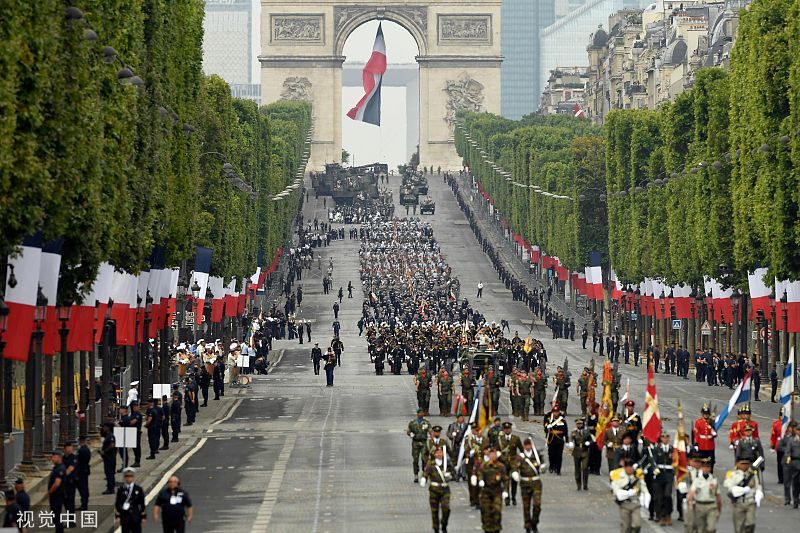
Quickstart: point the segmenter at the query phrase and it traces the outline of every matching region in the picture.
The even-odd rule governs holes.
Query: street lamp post
[[[25,401],[23,447],[23,456],[20,470],[29,473],[39,471],[34,462],[34,455],[40,455],[43,451],[41,401],[41,369],[39,365],[41,358],[42,338],[43,334],[42,325],[46,317],[47,299],[39,287],[37,296],[34,320],[35,325],[34,338],[34,348],[25,367],[26,394]]]
[[[665,356],[666,342],[667,334],[666,323],[665,294],[663,290],[662,291],[659,298],[660,309],[661,311],[662,320],[658,321],[661,323],[659,338],[661,346],[662,356]]]
[[[74,364],[73,353],[68,351],[68,340],[69,328],[68,324],[71,314],[72,306],[68,304],[63,304],[57,307],[58,320],[62,323],[59,330],[61,345],[61,355],[60,368],[61,392],[59,429],[59,444],[62,449],[66,442],[73,440],[74,416],[73,408],[74,402]]]
[[[757,352],[758,358],[758,364],[762,375],[768,375],[765,371],[768,361],[768,342],[766,333],[768,325],[767,317],[762,309],[757,310],[757,322],[758,326],[757,339],[756,343],[758,348]]]
[[[113,300],[109,298],[107,307],[103,323],[103,334],[101,350],[102,366],[101,395],[101,418],[100,422],[104,423],[110,417],[110,398],[113,386],[112,373],[111,346],[111,331],[114,326],[111,316],[113,304]]]
[[[9,309],[5,302],[2,294],[0,294],[0,363],[3,363],[3,353],[5,346],[5,342],[1,339],[7,328],[7,321],[9,313]],[[0,425],[0,490],[6,490],[5,455],[5,448],[4,444],[5,438],[5,428]],[[4,412],[4,404],[5,400],[4,389],[4,381],[0,375],[0,414]]]
[[[780,309],[782,317],[783,329],[781,337],[781,344],[782,360],[784,365],[788,364],[789,356],[789,343],[788,320],[788,303],[787,292],[785,289],[780,299]]]
[[[170,321],[170,312],[164,312],[164,321],[162,326],[161,337],[159,348],[159,375],[160,383],[165,384],[170,383],[170,371],[169,348],[169,331],[171,326]],[[168,297],[171,298],[172,294]]]
[[[768,368],[775,368],[779,360],[779,347],[777,331],[777,314],[778,308],[775,296],[774,294],[770,299],[770,308],[771,314],[768,329],[764,332],[769,346],[771,355]],[[766,376],[769,374],[761,374]]]
[[[139,355],[140,379],[141,383],[140,391],[148,391],[152,389],[150,385],[150,371],[149,367],[150,355],[150,351],[149,332],[151,319],[153,299],[148,289],[145,298],[145,308],[143,320],[143,340]]]
[[[198,309],[198,301],[200,294],[201,288],[195,278],[192,285],[190,289],[192,294],[193,301],[192,302],[193,308],[192,333],[192,341],[195,342],[197,341],[196,334],[196,327],[198,319],[197,313]]]
[[[742,300],[742,295],[735,287],[730,297],[732,305],[733,321],[732,326],[733,330],[732,332],[733,346],[731,350],[733,353],[737,353],[740,347],[739,334],[739,313]]]

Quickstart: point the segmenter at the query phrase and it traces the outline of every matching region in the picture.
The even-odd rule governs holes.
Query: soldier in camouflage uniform
[[[617,412],[618,407],[620,382],[621,382],[621,375],[618,371],[614,371],[612,375],[611,391],[612,407],[612,412]]]
[[[450,512],[450,491],[449,484],[452,479],[452,463],[447,460],[447,453],[440,447],[434,448],[432,459],[427,463],[423,472],[423,476],[420,480],[420,486],[425,487],[426,483],[429,488],[429,502],[431,510],[433,532],[439,533],[441,524],[441,533],[447,533],[447,528]],[[441,508],[441,521],[439,514]]]
[[[547,381],[542,372],[542,368],[537,368],[534,375],[533,388],[533,393],[534,415],[539,416],[543,416],[544,412],[545,398],[547,385]]]
[[[510,404],[511,404],[512,416],[520,416],[520,392],[518,387],[519,377],[517,370],[513,369],[508,385]]]
[[[567,405],[568,401],[569,391],[571,384],[570,378],[566,375],[561,367],[559,366],[554,380],[558,390],[556,398],[556,403],[560,406],[562,414],[566,415],[568,411]]]
[[[472,479],[473,476],[477,476],[479,468],[483,461],[484,452],[489,445],[488,438],[482,435],[478,424],[473,422],[471,425],[472,433],[467,437],[467,441],[465,445],[465,460],[468,479]],[[480,488],[475,484],[469,483],[468,488],[469,493],[470,505],[476,508],[479,508],[479,498]]]
[[[437,388],[440,416],[449,416],[452,402],[453,378],[449,374],[446,369],[442,368],[437,377]]]
[[[489,366],[487,372],[486,379],[486,383],[491,396],[491,412],[496,415],[499,411],[500,391],[503,385],[504,378],[496,374],[493,366]]]
[[[523,441],[523,451],[517,454],[514,458],[511,476],[515,480],[519,482],[523,506],[524,527],[527,533],[535,533],[537,529],[541,510],[542,484],[540,477],[540,471],[545,465],[539,463],[539,454],[534,450],[532,441],[529,437]]]
[[[442,448],[449,454],[451,452],[447,439],[441,436],[442,426],[436,425],[431,428],[429,437],[425,444],[423,459],[423,463],[426,463],[432,460],[435,449]]]
[[[484,532],[498,532],[502,530],[502,516],[503,498],[509,497],[504,488],[508,477],[506,466],[498,460],[496,446],[487,448],[488,459],[478,469],[476,476],[469,481],[476,484],[481,488],[479,497],[482,525]]]
[[[520,415],[523,421],[529,421],[529,417],[531,400],[531,382],[528,377],[524,372],[520,372],[520,380],[518,384],[520,395]]]
[[[497,445],[498,438],[502,431],[502,423],[501,418],[498,416],[494,418],[493,425],[487,429],[486,433],[488,438],[488,443],[491,445]]]
[[[462,373],[460,380],[461,390],[461,395],[465,398],[467,409],[471,409],[474,398],[474,389],[476,385],[475,379],[471,376],[469,368],[465,368]]]
[[[512,461],[516,454],[523,451],[523,447],[520,438],[512,433],[512,422],[504,422],[502,425],[503,430],[499,435],[496,442],[498,450],[499,460],[505,465],[508,472],[510,472],[513,466]],[[505,499],[505,505],[508,506],[512,503],[516,505],[517,481],[506,479],[505,492],[510,493]]]
[[[590,379],[589,369],[585,367],[582,373],[578,380],[577,390],[580,399],[581,415],[586,417],[587,409],[587,402]]]
[[[429,411],[430,396],[431,392],[431,377],[427,375],[427,371],[423,367],[414,378],[415,385],[418,404],[418,407],[423,410],[425,416],[427,416]]]
[[[422,459],[424,467],[424,456],[425,446],[428,439],[428,433],[431,427],[429,422],[424,418],[425,410],[420,407],[417,411],[417,417],[409,422],[406,433],[412,440],[412,461],[414,476],[414,482],[418,483],[418,476],[420,468],[420,462]]]

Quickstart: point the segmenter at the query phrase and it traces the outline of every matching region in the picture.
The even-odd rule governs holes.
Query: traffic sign
[[[760,336],[762,340],[765,339],[770,339],[772,334],[771,328],[767,327],[763,327],[761,328],[760,329]]]
[[[681,328],[682,320],[678,319],[674,319],[673,321],[672,319],[672,329],[675,330],[680,330]]]
[[[630,314],[630,320],[634,321],[637,320],[637,313],[634,311],[633,310]]]
[[[711,335],[712,329],[710,323],[706,320],[701,326],[701,334],[705,336]]]

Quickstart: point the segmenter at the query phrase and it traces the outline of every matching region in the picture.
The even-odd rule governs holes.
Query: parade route
[[[298,317],[313,320],[312,344],[285,340],[273,342],[274,350],[282,350],[268,376],[255,376],[247,394],[231,414],[203,435],[205,442],[176,470],[194,503],[194,520],[205,532],[264,531],[280,533],[387,532],[430,532],[429,492],[412,483],[410,441],[404,431],[417,406],[411,376],[376,375],[368,357],[364,337],[359,338],[356,323],[360,315],[362,296],[358,279],[358,240],[345,239],[316,250],[324,262],[334,257],[333,294],[325,295],[315,269],[303,273],[304,300]],[[438,176],[430,179],[431,196],[436,202],[436,216],[426,216],[455,276],[461,280],[462,294],[491,321],[509,320],[512,337],[516,329],[526,337],[532,316],[525,305],[513,301],[475,239],[449,189]],[[540,531],[571,531],[588,526],[597,531],[619,531],[618,514],[608,487],[605,459],[601,477],[590,476],[588,492],[575,493],[572,459],[566,456],[562,475],[545,474]],[[660,374],[656,377],[664,427],[674,434],[677,400],[682,402],[689,426],[705,401],[721,406],[729,398],[730,390]],[[334,294],[351,280],[356,287],[353,299],[344,298],[339,317],[345,349],[332,388],[325,387],[324,373],[314,375],[309,353],[315,341],[327,347],[332,336]],[[540,322],[532,332],[545,343],[551,372],[567,358],[573,375],[568,422],[572,430],[578,402],[574,388],[578,375],[591,356],[591,350],[581,350],[579,341],[551,340]],[[759,530],[772,531],[791,529],[798,512],[782,506],[782,487],[776,484],[774,455],[768,453],[765,479],[768,496],[758,513]],[[452,483],[450,532],[480,531],[480,513],[469,506],[465,483]],[[641,414],[645,381],[644,367],[620,365],[624,384],[629,377],[632,395]],[[768,439],[769,427],[777,411],[776,403],[753,402],[754,417],[760,424],[762,441]],[[511,418],[519,435],[532,434],[540,450],[545,449],[540,416],[527,423]],[[732,465],[732,454],[727,447],[727,425],[717,440],[718,478]],[[513,506],[503,508],[504,531],[523,530],[521,508]],[[323,219],[322,198],[315,200],[312,194],[305,206],[305,220]],[[718,532],[733,532],[729,502],[726,497]],[[644,531],[682,531],[682,523],[663,528],[645,520]],[[499,414],[509,419],[508,396],[504,391]],[[482,299],[476,302],[474,289],[481,280],[485,286]],[[454,419],[429,416],[430,422],[446,426]],[[160,531],[160,524],[148,523],[145,531]],[[397,197],[398,176],[391,184]]]

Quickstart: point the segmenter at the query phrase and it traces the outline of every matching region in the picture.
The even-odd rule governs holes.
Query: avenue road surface
[[[312,321],[312,345],[286,341],[274,342],[274,349],[281,350],[277,364],[269,376],[256,376],[247,394],[231,402],[227,418],[212,427],[177,471],[194,502],[194,521],[189,530],[211,532],[327,533],[332,532],[422,532],[431,530],[427,491],[412,482],[410,442],[404,431],[417,406],[411,376],[376,375],[356,326],[362,301],[358,271],[358,240],[344,239],[314,251],[334,258],[334,293],[350,281],[356,286],[353,299],[344,299],[340,318],[345,349],[341,367],[335,370],[335,387],[326,389],[324,372],[315,377],[309,354],[314,341],[324,347],[331,341],[334,296],[322,294],[321,273],[315,269],[303,273],[304,300],[299,317]],[[461,284],[464,295],[491,321],[509,320],[512,331],[526,337],[532,316],[523,304],[513,301],[480,248],[448,188],[438,176],[430,178],[430,195],[436,202],[436,215],[421,217],[433,224],[434,234]],[[576,492],[571,457],[565,457],[563,476],[545,475],[540,531],[619,531],[618,512],[608,487],[605,459],[601,476],[590,476],[588,492]],[[677,401],[682,401],[688,425],[697,417],[704,401],[721,406],[729,398],[730,390],[658,374],[658,395],[665,427],[674,433]],[[795,531],[800,512],[783,506],[783,488],[776,483],[774,455],[768,453],[767,498],[758,513],[758,531]],[[569,356],[574,385],[592,350],[581,350],[579,341],[552,340],[541,323],[532,333],[545,341],[551,372]],[[480,514],[468,505],[466,484],[452,484],[450,532],[480,531]],[[753,404],[754,418],[758,423],[767,449],[770,426],[779,410],[762,388],[762,402]],[[630,377],[631,393],[641,415],[644,396],[645,368],[620,365],[623,381]],[[727,426],[735,417],[731,417],[717,440],[718,478],[734,463],[727,447]],[[523,531],[521,507],[503,508],[504,531]],[[534,434],[540,449],[544,447],[540,416],[527,423],[514,419],[515,431]],[[315,201],[312,192],[305,206],[305,220],[326,220],[322,197]],[[731,506],[726,497],[718,532],[732,532]],[[572,431],[578,403],[574,387],[570,394],[569,426]],[[662,528],[644,520],[646,531],[682,531],[683,524]],[[477,282],[484,282],[483,300],[474,300]],[[506,392],[499,412],[505,417],[510,412]],[[432,423],[446,426],[453,419],[430,416]],[[398,199],[399,177],[393,176],[391,185]],[[160,526],[148,521],[146,531],[160,531]]]

